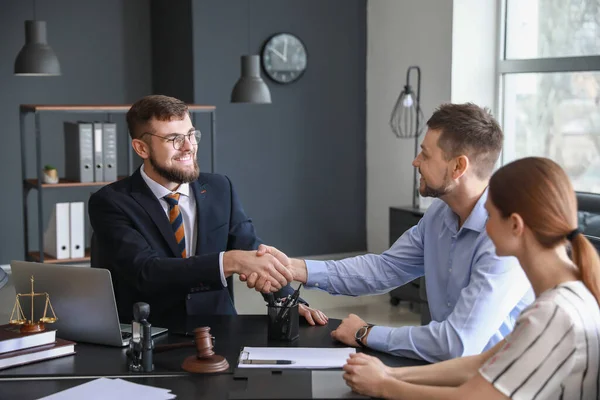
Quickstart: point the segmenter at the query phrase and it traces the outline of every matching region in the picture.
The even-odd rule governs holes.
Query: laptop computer
[[[34,276],[34,291],[38,293],[47,292],[50,298],[50,302],[57,318],[55,323],[46,325],[50,329],[57,329],[57,336],[64,339],[81,342],[123,347],[129,345],[131,334],[131,324],[120,324],[113,289],[110,271],[105,269],[19,261],[11,261],[12,276],[16,292],[22,294],[31,292],[31,276]],[[35,319],[44,315],[45,302],[39,296],[34,304]],[[22,302],[28,301],[27,305],[21,304],[26,317],[29,318],[31,304],[28,298],[21,297]],[[152,327],[152,336],[167,332],[166,328]],[[152,310],[150,310],[149,321],[152,322]]]

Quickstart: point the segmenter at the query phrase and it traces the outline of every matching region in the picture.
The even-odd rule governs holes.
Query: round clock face
[[[285,84],[290,83],[298,79],[303,73],[307,66],[307,57],[306,48],[299,38],[291,34],[285,33],[279,33],[268,39],[263,48],[262,55],[262,63],[266,74],[272,79],[277,82]]]

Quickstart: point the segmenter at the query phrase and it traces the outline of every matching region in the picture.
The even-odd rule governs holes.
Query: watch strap
[[[366,347],[364,343],[362,341],[363,338],[367,336],[373,326],[376,326],[373,324],[368,324],[362,327],[359,329],[366,328],[365,334],[361,337],[356,337],[356,335],[355,334],[355,339],[357,343],[358,343],[360,347]]]

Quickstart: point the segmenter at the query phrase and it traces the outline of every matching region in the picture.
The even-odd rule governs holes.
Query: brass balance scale
[[[16,300],[9,322],[12,325],[20,326],[20,333],[26,333],[41,332],[45,330],[45,323],[53,323],[58,320],[51,304],[49,295],[47,292],[39,293],[34,293],[34,277],[31,275],[31,293],[17,294],[16,296]],[[34,303],[35,297],[45,296],[45,304],[43,316],[39,320],[35,321],[34,316]],[[31,318],[27,319],[24,314],[20,299],[29,297],[31,301]],[[52,316],[47,316],[48,310],[49,310]]]

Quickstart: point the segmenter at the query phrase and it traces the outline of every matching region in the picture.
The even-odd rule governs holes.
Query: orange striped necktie
[[[175,236],[179,251],[180,251],[182,258],[186,258],[186,248],[184,226],[181,212],[178,203],[179,203],[180,193],[175,193],[164,196],[164,200],[168,203],[169,207],[169,220]]]

